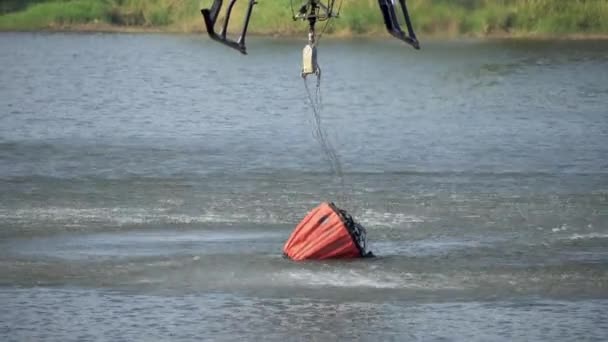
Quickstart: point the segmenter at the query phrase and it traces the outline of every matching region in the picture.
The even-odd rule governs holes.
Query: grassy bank
[[[574,35],[578,36],[593,35],[608,35],[608,0],[407,0],[415,28],[420,35],[425,34],[448,36],[471,35],[475,36],[498,35],[529,36]],[[173,32],[199,32],[203,30],[199,9],[210,5],[212,0],[71,0],[15,1],[5,0],[0,8],[0,30],[26,30],[94,28],[120,30],[146,29]],[[334,20],[326,32],[343,36],[385,34],[377,0],[344,0],[340,19]],[[258,0],[250,26],[250,32],[259,34],[290,35],[305,33],[307,27],[305,23],[292,21],[290,0]],[[241,23],[246,4],[244,0],[238,0],[233,14],[235,20],[231,21],[231,28],[236,30]]]

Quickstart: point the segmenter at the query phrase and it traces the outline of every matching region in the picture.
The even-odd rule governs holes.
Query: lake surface
[[[0,42],[0,341],[60,341],[339,340],[510,341],[515,340],[600,341],[608,337],[608,41],[423,41],[421,52],[389,40],[322,40],[319,49],[323,125],[342,163],[344,185],[331,171],[313,132],[312,112],[299,73],[304,40],[250,39],[248,57],[196,35],[1,33]],[[334,201],[367,227],[370,249],[379,257],[369,260],[294,263],[281,257],[283,244],[301,217],[323,200]]]

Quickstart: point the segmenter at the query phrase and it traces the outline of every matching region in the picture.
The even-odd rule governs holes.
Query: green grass
[[[20,29],[25,30],[46,28],[55,25],[66,25],[78,23],[85,23],[92,22],[96,20],[107,20],[105,4],[99,1],[91,0],[75,0],[67,2],[63,1],[49,2],[42,2],[28,6],[26,10],[10,13],[0,16],[0,29]]]
[[[590,34],[608,34],[608,0],[407,0],[417,34],[462,35],[479,35],[504,34],[529,35]],[[0,30],[33,30],[79,24],[102,23],[121,27],[126,26],[159,28],[170,31],[194,32],[204,30],[199,10],[210,5],[212,0],[49,0],[12,1],[6,0],[2,8],[4,14],[0,15]],[[377,0],[344,0],[340,19],[334,20],[328,28],[327,33],[346,34],[385,34]],[[259,0],[259,4],[255,6],[250,29],[251,33],[285,35],[306,33],[307,23],[293,21],[289,0]],[[233,31],[239,30],[246,7],[246,0],[237,0],[230,27]]]
[[[200,4],[199,1],[159,0],[105,0],[110,14],[110,19],[112,24],[125,25],[148,26],[168,26],[181,20],[198,14]]]

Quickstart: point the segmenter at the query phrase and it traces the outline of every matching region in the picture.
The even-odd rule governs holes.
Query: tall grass
[[[190,18],[198,14],[199,8],[202,4],[198,1],[168,0],[106,0],[110,17],[111,23],[121,25],[156,26],[167,26]]]
[[[429,34],[454,35],[526,34],[598,33],[608,35],[608,0],[407,0],[408,7],[417,32]],[[340,19],[334,21],[330,27],[330,32],[361,34],[373,34],[385,31],[377,0],[344,0]],[[304,23],[294,23],[291,19],[291,12],[288,0],[261,0],[254,10],[255,14],[251,29],[280,34],[306,31],[307,27]],[[240,12],[244,7],[237,7],[236,12]]]
[[[608,34],[608,0],[409,0],[408,4],[415,27],[419,34],[470,35],[513,34],[519,35],[582,34]],[[189,32],[204,30],[199,9],[210,6],[213,0],[34,0],[17,2],[9,0],[3,11],[16,10],[18,11],[0,15],[0,29],[36,29],[80,23],[100,22],[112,25],[162,28],[166,30]],[[333,21],[327,29],[327,33],[346,34],[383,34],[384,28],[377,0],[343,0],[341,18]],[[290,35],[307,32],[307,23],[293,21],[289,0],[257,0],[249,32],[264,34]],[[238,0],[229,26],[232,32],[240,28],[246,7],[246,0]],[[298,7],[300,1],[294,0],[294,7]]]
[[[75,0],[68,2],[64,1],[42,2],[30,5],[25,10],[6,14],[0,16],[0,29],[24,29],[40,29],[50,27],[56,25],[66,25],[78,23],[86,23],[98,20],[104,21],[108,18],[105,4],[99,1],[91,0]]]

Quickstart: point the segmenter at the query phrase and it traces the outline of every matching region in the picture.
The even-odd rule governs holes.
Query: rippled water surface
[[[562,341],[605,340],[608,329],[608,41],[480,41],[426,42],[418,52],[391,40],[365,41],[323,40],[318,50],[322,73],[323,123],[343,165],[345,186],[331,172],[313,133],[312,115],[299,71],[303,41],[256,38],[250,40],[248,57],[192,35],[65,34],[2,33],[0,41],[0,253],[0,341],[157,340],[461,340],[547,340]],[[372,251],[379,257],[369,260],[294,263],[281,257],[281,248],[291,231],[306,212],[326,199],[350,211],[367,229]]]

